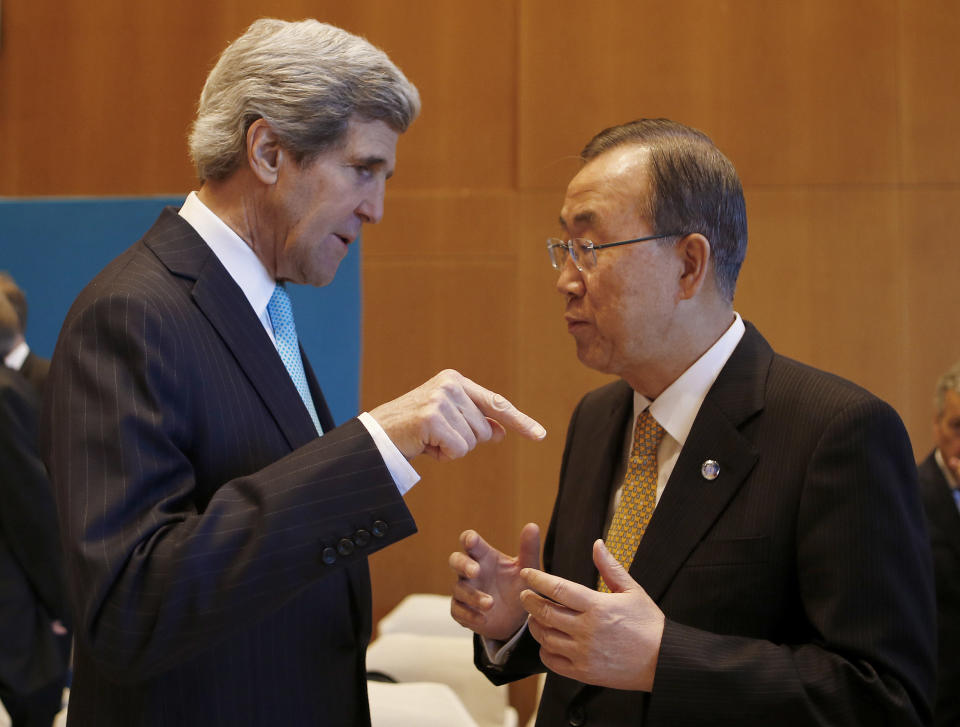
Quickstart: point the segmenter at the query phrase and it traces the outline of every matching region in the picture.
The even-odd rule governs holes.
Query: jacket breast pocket
[[[778,590],[771,573],[771,542],[768,536],[709,540],[702,541],[685,561],[664,596],[662,607],[668,617],[681,623],[718,633],[737,633],[745,635],[764,635],[777,617],[773,611],[778,600],[773,591]]]
[[[687,559],[685,563],[686,567],[731,565],[742,565],[765,562],[769,559],[770,541],[769,536],[756,536],[731,539],[708,539],[700,543]]]

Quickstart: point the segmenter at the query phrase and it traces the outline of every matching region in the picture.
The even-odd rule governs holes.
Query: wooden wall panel
[[[960,113],[960,7],[955,0],[901,0],[899,13],[900,29],[900,109],[902,117],[902,181],[906,183],[960,183],[960,135],[957,130],[957,119]]]
[[[386,0],[344,3],[334,0],[215,3],[202,6],[183,0],[132,6],[119,0],[90,3],[66,1],[59,3],[5,3],[0,68],[0,195],[88,194],[147,194],[185,192],[196,186],[186,147],[186,137],[206,74],[223,48],[256,18],[266,14],[291,19],[314,16],[363,35],[384,48],[418,86],[424,99],[424,114],[400,150],[410,159],[399,171],[395,186],[507,187],[513,182],[516,39],[514,2],[499,0],[465,8],[441,0],[419,1],[413,13],[409,4]]]
[[[530,0],[521,4],[520,179],[522,187],[555,186],[554,163],[565,155],[578,152],[589,137],[603,127],[642,116],[668,116],[706,130],[736,163],[743,178],[750,184],[895,182],[897,178],[897,6],[895,0],[843,2],[807,0],[801,3],[772,3],[760,0],[658,2],[654,0],[600,0],[587,7],[576,0]]]
[[[932,446],[930,423],[933,410],[932,400],[936,381],[954,363],[960,360],[960,340],[956,333],[957,310],[957,286],[960,279],[960,248],[956,241],[954,231],[960,228],[960,187],[906,190],[902,196],[904,238],[909,241],[910,254],[906,256],[904,273],[907,284],[907,303],[910,325],[902,342],[906,355],[906,365],[902,373],[907,391],[906,404],[901,410],[912,436],[915,451],[918,457],[925,455]]]
[[[900,343],[908,333],[905,312],[906,287],[897,189],[857,187],[800,187],[747,189],[750,242],[736,297],[736,307],[745,318],[752,320],[780,353],[849,378],[899,407],[907,403],[902,377],[907,353]]]

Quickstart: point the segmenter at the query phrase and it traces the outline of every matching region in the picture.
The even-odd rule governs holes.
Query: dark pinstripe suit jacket
[[[899,418],[889,406],[850,383],[776,355],[749,323],[747,332],[706,397],[629,571],[663,610],[667,619],[652,695],[598,688],[548,674],[537,725],[721,726],[912,725],[928,722],[934,674],[933,594],[931,569],[910,444]],[[591,543],[601,535],[614,471],[622,455],[624,432],[632,412],[632,390],[622,381],[588,393],[574,412],[568,432],[557,499],[544,550],[545,567],[558,575],[595,588],[597,573],[591,559]],[[482,667],[497,683],[541,670],[535,641],[527,635],[504,670]],[[701,464],[710,458],[720,463],[720,475],[711,482],[701,476]]]
[[[70,706],[70,725],[203,725],[367,725],[364,654],[370,631],[370,592],[367,555],[416,531],[415,525],[366,429],[355,419],[336,429],[306,359],[307,376],[326,435],[318,438],[302,401],[256,314],[212,252],[187,223],[168,208],[144,238],[111,263],[83,290],[66,318],[53,359],[45,406],[46,455],[57,495],[77,624],[76,666]]]
[[[954,727],[960,724],[960,515],[948,484],[932,452],[918,467],[919,480],[933,554],[936,588],[938,634],[938,681],[934,724],[938,727]]]

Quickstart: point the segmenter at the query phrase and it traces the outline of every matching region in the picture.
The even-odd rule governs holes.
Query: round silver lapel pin
[[[720,467],[718,462],[708,458],[701,466],[701,474],[703,478],[709,481],[716,479],[720,471]]]

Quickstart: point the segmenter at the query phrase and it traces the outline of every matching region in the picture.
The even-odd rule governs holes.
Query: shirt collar
[[[190,192],[178,214],[187,221],[207,244],[245,295],[258,317],[262,320],[276,284],[250,246],[200,200],[196,192]]]
[[[674,440],[683,446],[706,395],[745,333],[745,326],[739,314],[735,312],[735,320],[719,339],[652,402],[638,392],[634,392],[634,420],[648,405],[654,418]]]
[[[950,469],[947,467],[942,454],[938,447],[936,449],[934,455],[937,464],[951,489],[958,490],[958,484]]]
[[[4,358],[4,365],[9,368],[19,371],[22,367],[26,359],[30,352],[29,348],[25,341],[22,341],[15,346],[8,353]]]

